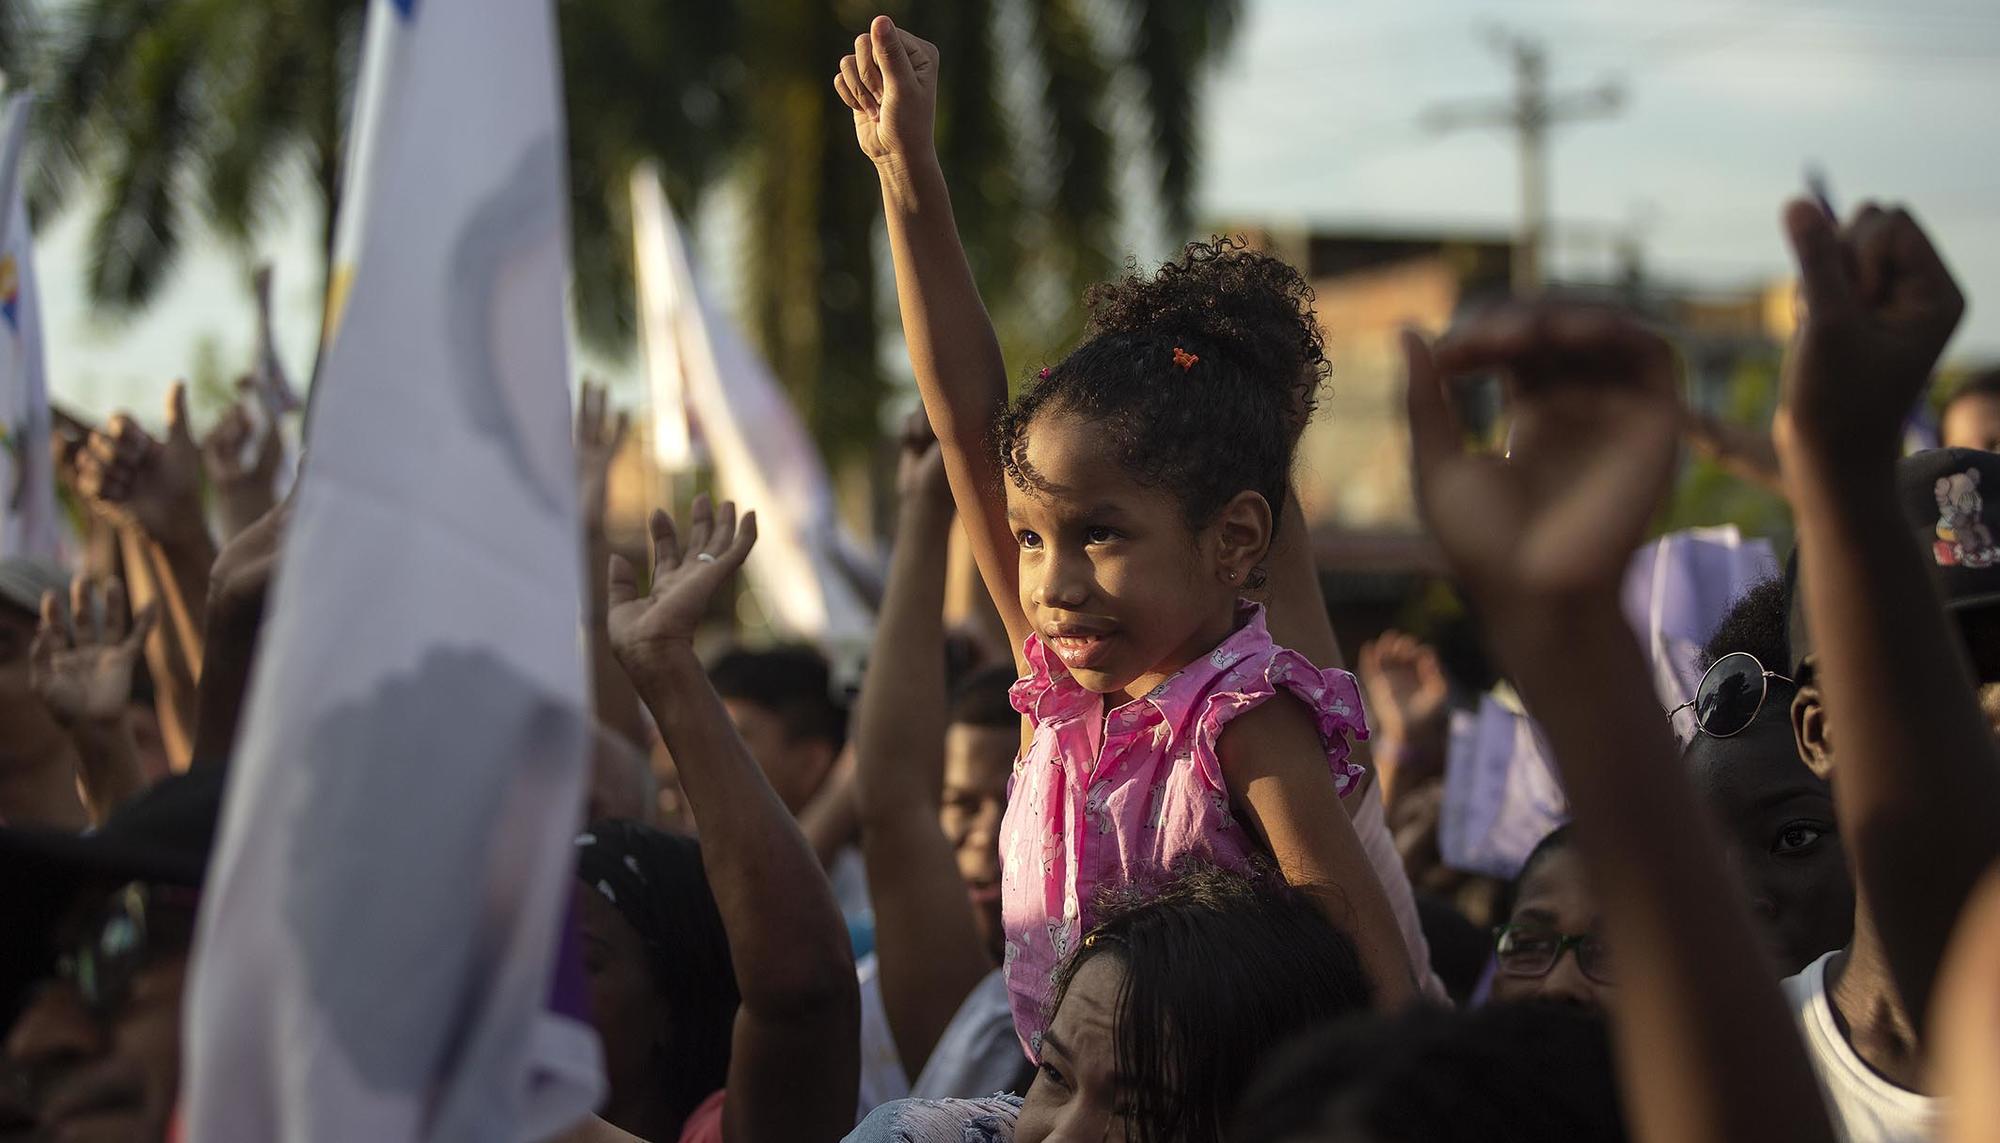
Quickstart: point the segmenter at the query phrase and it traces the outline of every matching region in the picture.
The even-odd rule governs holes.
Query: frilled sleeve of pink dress
[[[1314,717],[1338,793],[1344,798],[1363,787],[1367,771],[1353,759],[1351,742],[1369,737],[1356,678],[1344,670],[1315,668],[1302,654],[1273,645],[1266,651],[1253,653],[1225,669],[1203,699],[1195,719],[1192,757],[1214,790],[1227,793],[1218,750],[1221,735],[1230,722],[1284,692],[1301,702]]]

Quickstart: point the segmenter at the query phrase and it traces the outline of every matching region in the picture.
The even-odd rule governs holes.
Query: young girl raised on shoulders
[[[1092,289],[1088,338],[1008,404],[1005,364],[960,246],[931,137],[938,69],[935,49],[881,17],[842,62],[835,88],[855,113],[856,135],[881,177],[905,330],[917,378],[982,575],[1017,648],[1016,706],[1028,717],[1001,837],[1005,969],[1017,1027],[1031,1056],[1038,1056],[1053,971],[1089,930],[1099,889],[1162,879],[1188,858],[1239,869],[1273,863],[1287,881],[1310,891],[1357,945],[1382,1005],[1406,1001],[1429,969],[1413,965],[1398,915],[1340,800],[1365,788],[1365,771],[1350,759],[1350,740],[1367,736],[1355,680],[1273,643],[1262,608],[1242,596],[1258,584],[1287,495],[1294,449],[1327,368],[1306,285],[1288,265],[1228,242],[1194,246],[1156,275]],[[1408,903],[1408,886],[1392,859],[1384,873]]]

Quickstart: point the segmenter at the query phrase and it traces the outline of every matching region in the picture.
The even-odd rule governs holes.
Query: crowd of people
[[[1992,1140],[2000,1127],[2000,510],[2000,378],[1975,379],[1944,406],[1944,448],[1903,455],[1904,429],[1965,306],[1946,264],[1910,213],[1866,204],[1843,222],[1814,200],[1786,204],[1779,223],[1798,263],[1800,312],[1767,442],[1733,455],[1786,497],[1798,539],[1785,571],[1737,598],[1704,645],[1691,736],[1678,740],[1618,592],[1670,486],[1691,427],[1670,342],[1613,308],[1524,300],[1469,313],[1443,335],[1402,337],[1418,507],[1495,661],[1546,739],[1571,812],[1502,883],[1445,867],[1435,839],[1455,688],[1432,647],[1393,632],[1345,657],[1328,614],[1294,482],[1295,453],[1330,373],[1311,290],[1292,266],[1225,238],[1087,293],[1082,342],[1012,383],[958,236],[932,130],[951,61],[883,16],[840,59],[834,86],[879,177],[907,349],[924,405],[903,431],[892,552],[865,671],[851,694],[812,647],[736,648],[703,661],[696,640],[756,541],[755,507],[697,497],[682,519],[654,510],[647,569],[611,551],[606,476],[627,432],[601,388],[585,385],[574,431],[589,598],[582,603],[596,725],[574,856],[572,914],[607,1093],[596,1114],[556,1139],[710,1143],[1128,1140]],[[209,865],[290,517],[277,435],[238,408],[198,440],[177,385],[158,436],[127,414],[64,439],[53,462],[94,523],[81,575],[10,557],[0,567],[0,1139],[161,1141],[180,1137],[187,988]],[[1460,425],[1456,381],[1496,374],[1507,396],[1507,447],[1487,450]],[[948,537],[962,526],[991,603],[959,625],[945,621]]]

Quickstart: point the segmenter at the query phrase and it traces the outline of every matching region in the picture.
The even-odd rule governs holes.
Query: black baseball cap
[[[1985,647],[2000,630],[1994,623],[2000,619],[2000,454],[1964,448],[1926,450],[1901,459],[1897,468],[1898,496],[1914,536],[1935,576],[1946,610],[1955,618],[1983,682],[2000,677],[2000,646]],[[1802,594],[1798,589],[1798,555],[1795,549],[1786,567],[1791,667],[1796,678],[1813,649]]]
[[[84,834],[32,827],[0,828],[0,1014],[10,1022],[17,1003],[49,967],[51,931],[80,890],[91,884],[139,881],[198,889],[202,883],[217,829],[226,770],[210,765],[164,779],[117,808],[99,830]]]

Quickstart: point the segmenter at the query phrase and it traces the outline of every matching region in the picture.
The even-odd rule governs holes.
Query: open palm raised
[[[130,699],[134,671],[145,641],[158,619],[157,601],[144,608],[127,629],[125,593],[121,582],[113,577],[102,588],[94,588],[80,575],[73,581],[68,608],[54,591],[46,593],[41,602],[41,623],[30,652],[30,686],[59,720],[68,725],[120,717]]]
[[[607,625],[613,652],[628,669],[643,665],[676,648],[689,646],[715,595],[745,561],[756,541],[755,512],[745,514],[739,525],[735,503],[725,500],[715,509],[706,494],[695,498],[684,544],[669,514],[655,508],[648,524],[652,544],[653,578],[649,592],[640,593],[635,569],[623,556],[614,555],[610,562]]]

